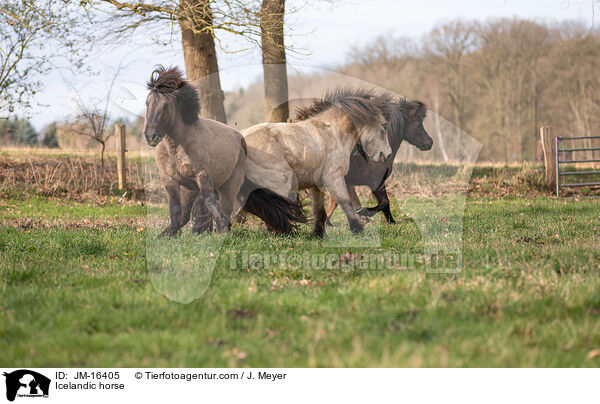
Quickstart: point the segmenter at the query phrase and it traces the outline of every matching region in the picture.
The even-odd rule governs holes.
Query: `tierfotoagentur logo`
[[[16,397],[24,397],[29,398],[42,397],[47,398],[49,395],[49,390],[51,379],[37,372],[25,369],[21,369],[8,373],[4,372],[6,387],[6,397],[10,402],[14,401]]]

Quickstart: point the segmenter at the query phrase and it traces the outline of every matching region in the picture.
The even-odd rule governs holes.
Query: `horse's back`
[[[246,147],[244,139],[240,132],[220,122],[208,119],[200,119],[203,134],[199,143],[195,147],[206,151],[204,155],[208,158],[215,185],[219,186],[227,181],[237,167],[245,167]]]
[[[225,154],[232,154],[237,155],[244,152],[245,146],[244,138],[240,132],[229,126],[220,122],[208,119],[200,119],[201,123],[205,132],[209,134],[208,139],[203,146],[208,149],[213,156],[221,156]]]
[[[324,146],[323,135],[320,130],[308,122],[303,122],[293,123],[263,123],[255,125],[243,130],[242,133],[249,148],[256,148],[264,152],[271,153],[284,152],[287,157],[294,156],[304,158],[321,154],[321,152]]]

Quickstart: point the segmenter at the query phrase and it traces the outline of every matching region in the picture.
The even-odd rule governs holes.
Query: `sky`
[[[337,0],[333,4],[312,0],[307,7],[302,0],[287,0],[288,8],[298,8],[295,12],[286,17],[286,24],[293,29],[294,36],[287,38],[287,44],[293,43],[300,53],[288,55],[288,73],[292,74],[303,67],[332,68],[342,64],[351,46],[364,44],[382,35],[404,36],[418,38],[439,24],[459,18],[463,19],[484,21],[489,18],[514,17],[529,18],[544,22],[568,20],[578,20],[590,26],[600,23],[598,17],[595,22],[591,8],[596,6],[595,15],[600,17],[600,4],[594,0],[397,0]],[[156,64],[184,66],[181,46],[177,36],[169,45],[160,45],[148,40],[148,31],[134,35],[129,41],[117,46],[104,46],[91,55],[92,66],[99,73],[93,77],[83,74],[72,75],[63,70],[56,70],[41,78],[44,88],[37,95],[35,101],[44,105],[35,107],[30,113],[33,125],[39,130],[52,121],[67,119],[74,114],[78,103],[89,105],[101,102],[118,65],[123,64],[112,93],[117,97],[137,98],[137,107],[124,109],[111,102],[112,115],[133,118],[135,113],[141,113],[139,99],[143,98],[144,84]],[[229,53],[218,50],[218,57],[222,87],[226,92],[247,86],[261,77],[260,55],[257,50]],[[222,42],[231,50],[246,48],[248,44],[226,35]],[[168,33],[170,28],[156,25],[150,29]]]

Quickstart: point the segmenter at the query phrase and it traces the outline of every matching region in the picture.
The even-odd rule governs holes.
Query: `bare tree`
[[[339,72],[376,84],[407,97],[425,101],[433,111],[452,121],[484,144],[480,157],[485,160],[498,161],[526,161],[535,159],[540,126],[551,125],[556,133],[562,136],[580,136],[600,133],[600,57],[600,28],[591,29],[585,22],[544,23],[516,18],[505,18],[475,24],[456,22],[448,24],[449,28],[438,27],[434,34],[426,35],[413,45],[407,38],[382,37],[352,49],[345,65],[340,68]],[[462,153],[462,146],[444,136],[450,127],[438,116],[431,114],[431,133],[440,147],[439,157],[451,159]],[[234,105],[249,105],[260,90],[258,85],[230,100]],[[257,122],[260,112],[255,108],[238,108],[236,119],[242,122]],[[302,87],[317,84],[326,85],[327,77],[308,76],[291,78]],[[591,159],[591,152],[575,151],[574,156]],[[401,148],[399,158],[407,157],[412,148]],[[590,140],[587,146],[600,147],[600,141]],[[426,158],[432,154],[414,153],[415,158]]]
[[[552,77],[555,82],[554,90],[559,95],[559,99],[567,102],[569,106],[565,110],[571,112],[564,125],[556,122],[557,130],[573,136],[590,136],[598,133],[600,122],[600,79],[596,73],[600,67],[600,37],[591,33],[585,33],[581,27],[564,27],[563,30],[568,32],[568,36],[555,50],[555,57],[557,62],[552,70]],[[594,159],[593,152],[589,150],[587,155],[582,157],[589,159]],[[587,147],[593,146],[591,140],[587,138],[584,142]]]
[[[11,113],[17,105],[24,111],[31,106],[31,99],[42,86],[39,78],[46,73],[61,59],[66,60],[70,66],[81,67],[89,43],[93,42],[93,34],[87,27],[89,20],[82,20],[79,7],[50,1],[35,1],[5,0],[0,2],[0,68],[0,111]]]
[[[202,116],[210,118],[225,123],[226,119],[224,104],[224,95],[221,87],[214,38],[212,32],[214,22],[210,1],[206,0],[195,1],[191,0],[181,0],[181,7],[192,18],[181,18],[179,22],[182,32],[182,41],[187,74],[189,79],[193,81],[199,89],[201,94],[200,100]]]
[[[246,39],[252,44],[260,46],[261,27],[260,22],[261,4],[259,0],[160,0],[131,3],[114,0],[88,0],[83,4],[94,8],[108,3],[121,12],[114,14],[113,20],[119,22],[121,26],[115,31],[122,33],[134,30],[151,22],[166,22],[172,24],[177,23],[181,30],[181,37],[183,46],[187,77],[198,87],[201,94],[201,112],[202,116],[224,122],[226,121],[225,111],[223,103],[224,97],[220,82],[215,41],[221,46],[217,32],[224,32],[240,36]]]
[[[506,161],[520,161],[535,158],[538,118],[541,96],[540,67],[539,61],[549,52],[551,43],[548,28],[535,22],[516,19],[502,19],[486,25],[480,33],[481,47],[474,57],[474,76],[483,89],[489,109],[482,119],[491,119],[490,123],[497,128],[503,141],[504,157]]]
[[[430,91],[430,95],[432,102],[433,112],[434,110],[433,118],[435,126],[435,131],[437,139],[437,144],[441,152],[443,158],[445,162],[449,162],[448,154],[444,143],[444,139],[442,135],[442,129],[441,125],[439,112],[441,107],[440,102],[440,88],[439,81],[433,77],[427,82],[427,86]]]
[[[468,70],[465,61],[466,57],[473,49],[476,44],[478,24],[473,22],[465,22],[457,20],[433,29],[426,39],[426,48],[430,58],[432,70],[441,73],[447,89],[447,94],[452,111],[452,118],[455,124],[461,129],[465,129],[465,107]]]
[[[111,99],[111,95],[118,76],[123,68],[122,61],[118,66],[113,76],[104,100],[98,103],[87,103],[80,98],[77,101],[78,114],[77,119],[82,125],[78,127],[77,134],[91,139],[101,145],[101,166],[104,167],[104,155],[107,142],[114,134],[114,130],[109,130],[108,126],[111,118],[109,111],[109,104]]]

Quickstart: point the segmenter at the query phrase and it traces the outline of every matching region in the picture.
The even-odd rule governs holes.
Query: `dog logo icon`
[[[3,374],[6,379],[6,396],[9,401],[14,401],[16,397],[48,397],[50,384],[51,380],[45,376],[37,372],[25,369],[21,369],[8,373],[4,372]]]

